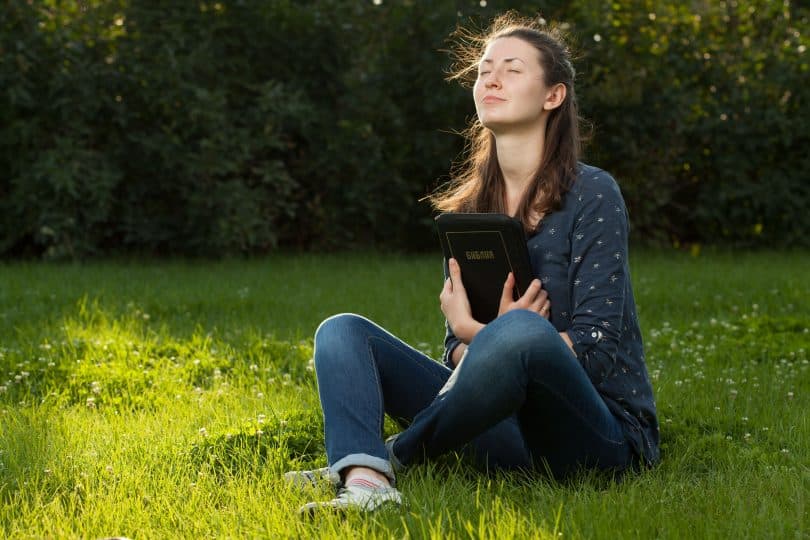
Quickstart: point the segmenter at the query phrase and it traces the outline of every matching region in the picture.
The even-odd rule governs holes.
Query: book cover
[[[480,214],[446,213],[435,218],[445,260],[455,258],[459,264],[463,282],[471,305],[473,318],[482,323],[488,323],[497,316],[503,286],[510,271],[515,275],[515,300],[521,296],[533,279],[532,271],[524,232],[520,222],[503,214]]]

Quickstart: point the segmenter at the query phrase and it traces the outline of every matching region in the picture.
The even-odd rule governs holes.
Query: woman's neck
[[[544,140],[544,129],[518,133],[513,133],[496,135],[496,145],[498,160],[503,176],[505,184],[505,201],[509,215],[515,215],[525,192],[535,175],[539,167],[543,156]]]

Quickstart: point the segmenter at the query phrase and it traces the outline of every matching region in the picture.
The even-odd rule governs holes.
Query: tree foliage
[[[429,207],[416,201],[444,181],[464,142],[455,134],[475,112],[466,90],[444,83],[446,37],[458,23],[483,25],[497,10],[473,1],[437,2],[308,0],[174,2],[111,0],[10,0],[0,15],[0,213],[0,254],[71,257],[120,252],[203,254],[263,253],[282,246],[313,249],[376,246],[413,249],[433,245]],[[638,238],[669,242],[729,242],[739,245],[808,245],[810,192],[806,180],[810,175],[808,105],[808,10],[788,1],[744,0],[713,2],[576,0],[540,2],[544,18],[565,23],[578,50],[578,87],[583,113],[595,125],[586,160],[613,172],[624,190]],[[537,2],[501,2],[498,6],[537,15]]]

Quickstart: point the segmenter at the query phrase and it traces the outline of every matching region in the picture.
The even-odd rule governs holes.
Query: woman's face
[[[496,133],[519,129],[534,128],[543,129],[548,112],[547,102],[551,92],[544,82],[544,73],[539,60],[539,51],[533,46],[520,38],[512,37],[498,38],[488,45],[479,64],[478,75],[473,90],[475,104],[478,117],[482,124]]]

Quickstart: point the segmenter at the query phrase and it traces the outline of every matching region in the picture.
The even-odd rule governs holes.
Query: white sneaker
[[[394,487],[380,488],[367,488],[350,485],[339,490],[336,498],[325,502],[311,502],[304,505],[300,508],[299,513],[305,515],[313,515],[319,511],[335,511],[340,512],[354,510],[365,512],[374,511],[386,506],[399,507],[402,503],[402,494]]]
[[[339,476],[332,474],[328,467],[311,470],[299,470],[286,472],[283,476],[286,481],[295,487],[301,489],[312,487],[317,487],[319,484],[328,482],[334,487],[338,486],[340,482]]]

